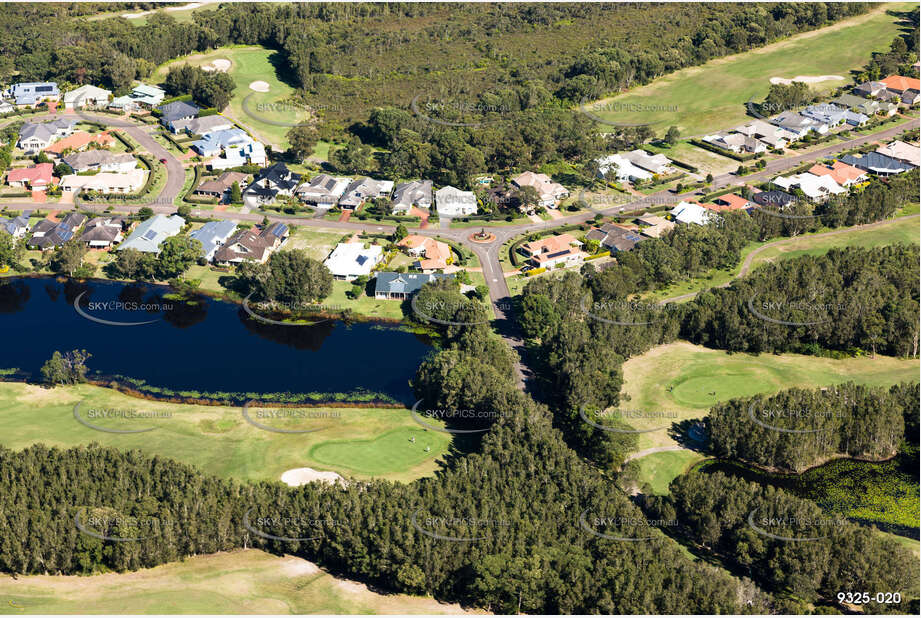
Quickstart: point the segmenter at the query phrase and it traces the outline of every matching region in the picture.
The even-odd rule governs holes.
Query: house
[[[349,281],[353,280],[360,276],[368,276],[374,267],[383,260],[383,250],[381,246],[359,242],[339,243],[323,263],[329,270],[335,279]]]
[[[741,133],[731,133],[722,131],[712,135],[704,136],[702,140],[715,146],[737,153],[761,153],[767,151],[767,145],[754,137],[745,135]]]
[[[863,97],[876,97],[887,89],[887,85],[879,81],[871,81],[860,84],[854,88],[854,93]]]
[[[553,268],[559,266],[571,266],[583,263],[587,254],[579,248],[584,244],[571,235],[565,233],[525,243],[519,248],[528,257],[531,264],[536,267]]]
[[[197,152],[200,156],[213,156],[220,155],[225,149],[237,147],[241,147],[254,141],[244,130],[237,128],[225,130],[210,132],[191,144],[191,148]]]
[[[269,203],[273,201],[280,195],[291,196],[300,183],[301,175],[290,171],[285,164],[280,162],[261,170],[244,194],[244,200],[259,203]]]
[[[880,102],[879,107],[879,113],[885,117],[890,117],[896,114],[898,110],[898,104],[895,102]]]
[[[173,121],[171,126],[175,133],[185,132],[192,135],[204,136],[219,131],[224,131],[232,129],[235,125],[229,120],[221,115],[216,114],[208,116],[191,118],[192,119]]]
[[[60,100],[60,92],[55,82],[28,82],[15,84],[9,89],[9,95],[14,99],[16,106],[30,106],[38,104],[45,101],[56,101]]]
[[[228,220],[222,220],[220,221],[210,221],[206,223],[200,228],[190,233],[189,237],[200,241],[202,245],[202,257],[209,262],[213,259],[217,251],[231,236],[236,230],[237,226],[235,222]]]
[[[897,95],[901,95],[906,91],[921,91],[921,79],[895,75],[890,75],[880,81],[890,93]]]
[[[353,181],[348,185],[338,203],[341,208],[348,209],[353,209],[358,208],[365,200],[381,197],[388,197],[393,189],[394,181],[372,179],[368,177],[364,177]]]
[[[327,174],[319,174],[306,183],[299,186],[296,191],[297,197],[303,202],[320,209],[327,210],[333,208],[345,192],[348,186],[352,183],[352,179],[343,177],[334,177]]]
[[[225,149],[222,155],[214,158],[207,162],[207,166],[213,170],[221,170],[234,168],[246,165],[252,165],[263,166],[267,164],[267,158],[264,145],[258,142],[250,141],[240,146],[231,146]]]
[[[89,248],[100,249],[110,248],[112,246],[119,243],[123,240],[123,232],[127,230],[128,222],[122,218],[114,217],[95,217],[87,223],[83,233],[78,240],[85,243]]]
[[[25,168],[20,168],[10,169],[7,174],[7,182],[11,187],[22,188],[29,188],[35,190],[41,190],[46,189],[57,181],[53,176],[53,165],[50,163],[42,163]]]
[[[497,186],[489,188],[486,192],[484,199],[498,207],[504,209],[521,209],[521,199],[518,191],[513,189],[510,185],[502,184]]]
[[[77,152],[63,157],[62,161],[66,164],[76,173],[92,171],[108,171],[124,173],[137,168],[137,161],[133,155],[126,153],[116,154],[102,150],[90,150],[83,152]]]
[[[375,278],[375,298],[386,300],[405,300],[414,294],[426,284],[439,279],[451,279],[455,275],[387,272],[379,272]]]
[[[89,107],[104,107],[108,105],[112,92],[108,90],[91,85],[84,85],[68,92],[64,94],[63,100],[67,110],[78,109]]]
[[[873,100],[864,98],[850,94],[843,94],[832,101],[832,103],[853,111],[869,116],[874,115],[880,111],[880,102]]]
[[[57,157],[68,151],[77,152],[84,150],[91,144],[95,145],[102,148],[109,148],[114,144],[115,140],[108,132],[104,132],[94,135],[88,133],[83,131],[78,131],[55,142],[43,150],[48,154]]]
[[[846,113],[846,109],[838,106],[832,103],[820,103],[822,104],[810,105],[803,109],[800,113],[802,116],[816,121],[830,128],[838,126],[845,121]]]
[[[181,131],[175,127],[174,123],[191,120],[197,117],[200,111],[199,107],[185,101],[174,101],[155,108],[160,114],[160,123],[169,128],[174,133],[178,133]]]
[[[137,109],[140,107],[153,108],[161,104],[166,95],[165,91],[157,87],[144,84],[140,84],[134,88],[130,94],[114,99],[109,106],[116,109],[122,109],[128,111]]]
[[[245,261],[264,263],[269,259],[270,255],[280,248],[290,234],[289,228],[281,223],[273,223],[260,230],[255,228],[240,230],[227,239],[224,245],[218,247],[213,256],[213,262],[218,263],[231,263],[238,264]]]
[[[698,203],[681,201],[678,205],[673,208],[669,212],[677,222],[687,224],[705,225],[711,222],[714,215]]]
[[[631,251],[642,239],[640,230],[625,227],[609,223],[596,228],[591,229],[584,237],[588,240],[598,240],[601,247],[611,252]],[[673,227],[673,223],[667,222]]]
[[[424,272],[429,272],[446,268],[453,260],[452,252],[450,246],[443,242],[427,237],[419,235],[408,235],[396,244],[405,249],[409,255],[419,258],[412,266]]]
[[[178,235],[185,225],[185,220],[177,215],[168,216],[157,214],[139,224],[129,236],[116,250],[121,251],[127,249],[134,249],[141,252],[158,254],[160,245],[168,238]]]
[[[76,212],[71,212],[59,222],[55,222],[49,219],[44,219],[38,222],[32,229],[32,234],[27,243],[27,247],[39,249],[43,251],[56,248],[73,238],[76,232],[88,218],[84,215]]]
[[[814,131],[820,134],[824,134],[828,132],[829,127],[827,123],[822,121],[807,117],[797,112],[786,111],[771,119],[772,123],[793,133],[799,138],[806,136],[810,132]]]
[[[637,149],[621,155],[635,166],[645,170],[655,175],[664,175],[671,173],[672,169],[670,166],[671,162],[667,157],[661,154],[652,155],[641,149]]]
[[[876,152],[890,157],[917,167],[921,167],[921,148],[917,145],[910,144],[899,140],[890,143],[884,146],[877,148]]]
[[[792,194],[777,190],[770,190],[757,193],[752,196],[752,201],[761,206],[765,206],[782,209],[797,200]]]
[[[145,185],[148,173],[147,169],[134,169],[124,172],[103,172],[93,175],[65,175],[60,182],[62,190],[70,192],[93,191],[106,194],[129,194],[138,192]]]
[[[772,180],[773,184],[789,191],[794,188],[797,188],[805,194],[810,200],[824,200],[831,196],[846,193],[846,189],[841,187],[830,175],[820,176],[807,172],[786,177],[781,176]]]
[[[27,154],[34,154],[48,147],[55,142],[71,134],[76,121],[60,118],[51,121],[39,123],[25,122],[20,129],[17,146]]]
[[[753,137],[757,139],[768,147],[777,150],[783,150],[789,143],[798,139],[798,135],[791,131],[771,124],[760,119],[758,119],[738,127],[734,130],[746,136]]]
[[[431,208],[433,201],[433,184],[431,180],[418,180],[399,184],[396,186],[393,194],[392,205],[392,210],[393,214],[408,214],[413,207],[427,209]]]
[[[15,107],[8,101],[4,99],[0,98],[0,114],[6,114],[11,113],[15,111]]]
[[[870,152],[858,157],[851,155],[847,155],[840,157],[841,161],[876,175],[885,177],[911,170],[912,165],[878,152]]]
[[[519,189],[526,187],[531,187],[535,189],[539,198],[538,205],[547,208],[556,208],[557,203],[561,200],[569,196],[569,191],[560,184],[553,181],[545,174],[531,172],[527,171],[512,179],[512,185]]]
[[[640,225],[639,231],[641,235],[651,238],[658,238],[675,228],[676,224],[660,216],[645,213],[634,220]]]
[[[213,197],[222,200],[230,191],[235,182],[241,189],[245,189],[248,175],[240,172],[225,172],[216,179],[210,180],[203,182],[194,190],[193,194],[209,197]]]
[[[0,217],[0,231],[4,231],[16,239],[23,238],[29,230],[29,219],[32,213],[32,210],[23,210],[20,214],[13,218]]]
[[[477,201],[473,192],[461,190],[449,185],[442,188],[435,192],[435,200],[437,213],[441,216],[448,217],[459,217],[473,215],[477,214]]]
[[[862,170],[858,168],[836,160],[831,165],[823,164],[817,164],[808,170],[808,173],[818,176],[827,176],[831,178],[839,185],[846,188],[867,180],[867,174]]]
[[[869,116],[865,114],[848,109],[846,109],[844,113],[844,120],[847,125],[859,127],[865,125],[869,120]]]
[[[901,94],[900,100],[902,104],[909,106],[915,105],[921,101],[921,91],[913,88],[904,90]]]
[[[635,165],[620,154],[615,154],[597,159],[598,171],[598,176],[603,179],[609,178],[612,172],[616,180],[620,182],[632,182],[648,180],[652,178],[653,174]]]
[[[717,212],[724,211],[749,210],[757,206],[743,197],[735,194],[727,194],[713,199],[711,203],[703,204],[703,206],[709,210]]]

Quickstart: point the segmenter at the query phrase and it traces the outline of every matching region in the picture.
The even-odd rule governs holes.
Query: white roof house
[[[628,181],[633,182],[639,180],[648,180],[652,178],[651,173],[637,166],[619,154],[614,154],[597,160],[599,177],[603,178],[609,175],[612,171],[618,181]]]
[[[383,248],[378,245],[366,245],[360,241],[350,243],[341,243],[337,245],[324,262],[324,264],[336,279],[349,281],[364,275],[370,275],[372,269],[383,260]]]
[[[659,154],[652,155],[641,149],[638,149],[625,153],[622,156],[636,166],[655,174],[662,174],[667,172],[671,162],[665,155]]]
[[[82,108],[88,106],[98,107],[107,105],[112,92],[108,90],[91,85],[85,85],[68,92],[64,94],[64,98],[65,108],[72,109],[75,107]]]
[[[477,213],[477,201],[473,192],[460,190],[452,186],[445,186],[435,192],[435,199],[437,212],[440,216],[453,217],[473,215]]]
[[[902,141],[896,140],[884,146],[877,148],[876,152],[910,164],[916,167],[921,167],[921,148],[917,145],[913,145]]]
[[[846,193],[848,190],[840,186],[834,179],[829,176],[819,176],[807,172],[795,175],[787,177],[777,177],[772,182],[779,187],[789,191],[790,189],[795,187],[800,189],[808,198],[815,200],[826,198],[831,195]]]
[[[157,214],[139,224],[127,239],[118,247],[118,251],[130,248],[147,253],[159,253],[159,246],[167,238],[178,235],[185,224],[185,220],[177,215],[168,216]]]
[[[142,188],[146,181],[148,172],[144,169],[134,169],[124,172],[103,172],[93,175],[65,175],[59,183],[63,191],[73,192],[88,191],[95,191],[107,194],[114,193],[120,193],[124,194],[136,192]]]
[[[682,201],[669,212],[674,216],[675,220],[681,223],[689,224],[704,225],[708,224],[712,218],[712,213],[708,210],[700,205],[695,203]]]

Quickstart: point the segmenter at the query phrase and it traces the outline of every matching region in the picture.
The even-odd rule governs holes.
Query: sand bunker
[[[319,481],[332,484],[338,482],[345,483],[344,479],[339,474],[329,471],[320,471],[307,467],[288,470],[282,474],[281,481],[291,487],[296,487],[314,481]]]
[[[781,84],[788,85],[793,82],[802,82],[807,84],[823,82],[823,81],[844,80],[844,77],[837,75],[823,75],[821,76],[797,76],[791,79],[777,77],[773,77],[769,80],[771,84]]]
[[[203,71],[212,72],[227,72],[231,67],[231,61],[227,59],[216,59],[208,64],[201,67]]]
[[[294,577],[306,575],[313,575],[320,572],[319,567],[314,563],[298,558],[291,557],[281,564],[281,569],[286,576]]]
[[[249,86],[250,89],[256,92],[269,92],[270,87],[268,83],[264,81],[253,81]]]

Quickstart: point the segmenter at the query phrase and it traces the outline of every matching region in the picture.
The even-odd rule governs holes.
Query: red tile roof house
[[[896,75],[891,75],[880,81],[892,95],[898,95],[898,100],[907,105],[913,105],[921,99],[921,81],[917,78],[913,78]]]
[[[561,264],[567,266],[582,263],[586,255],[580,248],[584,244],[569,234],[562,234],[523,244],[521,248],[530,259],[533,264],[538,267],[552,268]]]
[[[725,211],[746,210],[757,207],[756,204],[738,195],[732,194],[727,194],[716,198],[710,203],[701,204],[703,207],[713,211]]]
[[[818,176],[829,176],[838,184],[843,187],[849,187],[860,182],[867,180],[867,175],[865,171],[851,165],[835,160],[832,165],[817,164],[808,170],[809,173]]]
[[[50,163],[42,163],[26,168],[11,169],[7,175],[7,182],[11,187],[24,188],[30,188],[38,190],[45,189],[54,184],[59,180],[53,176],[53,165]]]
[[[76,152],[82,151],[92,143],[94,143],[103,148],[110,148],[114,143],[116,139],[107,132],[103,132],[97,135],[93,135],[83,131],[79,131],[56,142],[44,149],[46,153],[57,156],[62,155],[65,151]]]

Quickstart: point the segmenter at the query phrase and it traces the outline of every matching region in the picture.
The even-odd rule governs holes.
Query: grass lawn
[[[871,58],[871,52],[888,50],[891,41],[899,32],[895,18],[886,14],[886,10],[907,11],[916,5],[901,3],[883,3],[867,13],[815,31],[803,33],[755,50],[713,60],[701,66],[684,69],[663,77],[623,95],[597,103],[586,103],[585,109],[591,113],[612,122],[633,123],[648,123],[660,133],[672,125],[676,125],[684,137],[703,134],[740,124],[747,119],[745,104],[749,99],[762,100],[768,91],[770,77],[837,75],[846,79],[820,82],[811,86],[816,90],[826,90],[849,84],[849,71],[864,65]]]
[[[341,281],[333,281],[333,292],[323,300],[322,304],[338,310],[349,308],[356,314],[377,318],[395,319],[400,320],[404,317],[401,308],[401,301],[376,299],[365,294],[355,300],[349,299],[345,293],[353,287],[351,282]]]
[[[643,148],[655,153],[661,153],[672,159],[695,166],[699,169],[699,175],[705,177],[707,173],[711,173],[715,176],[734,171],[738,168],[739,162],[733,159],[696,146],[685,141],[681,141],[670,147],[663,147],[650,144],[645,144]],[[680,181],[686,185],[694,180],[689,176]]]
[[[327,229],[304,226],[292,226],[291,235],[285,245],[284,250],[303,249],[311,257],[318,260],[324,260],[343,237],[346,232],[331,229]]]
[[[160,66],[151,78],[156,82],[163,82],[171,65],[188,64],[194,66],[206,65],[217,59],[227,59],[233,64],[228,72],[237,85],[225,114],[251,130],[256,138],[281,150],[287,148],[286,133],[291,126],[279,126],[272,123],[295,124],[304,120],[306,114],[297,112],[284,102],[294,93],[294,88],[283,81],[273,62],[280,58],[280,53],[260,46],[227,46],[205,53],[193,54]],[[263,81],[269,84],[269,91],[264,94],[250,90],[250,84],[256,81]],[[247,99],[248,114],[243,107],[243,99]]]
[[[360,478],[378,477],[406,481],[432,474],[438,467],[438,459],[450,447],[450,434],[423,430],[405,409],[344,408],[304,408],[309,416],[280,419],[269,417],[256,408],[249,409],[249,418],[266,425],[287,429],[321,428],[312,433],[288,434],[262,430],[246,422],[238,407],[198,406],[154,402],[127,396],[111,390],[88,385],[48,389],[15,382],[0,382],[0,445],[17,450],[38,442],[51,446],[67,447],[94,442],[122,449],[140,449],[146,454],[168,457],[194,466],[208,474],[241,480],[278,480],[284,471],[305,466]],[[91,418],[91,410],[127,410],[161,414],[159,418],[128,419],[122,418]],[[81,424],[74,418],[73,407],[80,402],[81,416],[90,422],[111,429],[140,429],[155,427],[153,431],[131,434],[117,434],[94,430]],[[351,459],[357,453],[365,453],[353,466]],[[314,458],[311,452],[318,447],[322,459]],[[409,441],[412,436],[417,436],[414,444]]]
[[[334,577],[306,560],[290,556],[276,556],[257,550],[250,549],[191,557],[183,561],[123,574],[113,573],[90,576],[24,576],[0,579],[0,594],[4,599],[2,614],[57,614],[80,613],[113,614],[422,614],[464,613],[460,606],[442,604],[431,598],[372,592],[363,584]]]
[[[702,455],[690,450],[682,450],[680,451],[667,451],[650,454],[637,460],[640,469],[638,479],[641,485],[648,482],[654,495],[668,495],[668,484],[675,478],[686,472],[695,463],[703,459]]]
[[[919,361],[881,356],[843,359],[833,359],[791,354],[778,355],[762,354],[757,356],[743,353],[730,354],[681,341],[654,348],[645,354],[628,360],[623,366],[624,380],[622,407],[641,410],[675,412],[678,420],[700,418],[706,415],[710,407],[721,401],[763,393],[770,394],[793,387],[812,388],[851,381],[871,385],[890,385],[902,381],[918,380]],[[639,449],[675,444],[666,429],[639,434]],[[628,419],[629,424],[640,430],[657,428],[664,424],[661,418]]]

